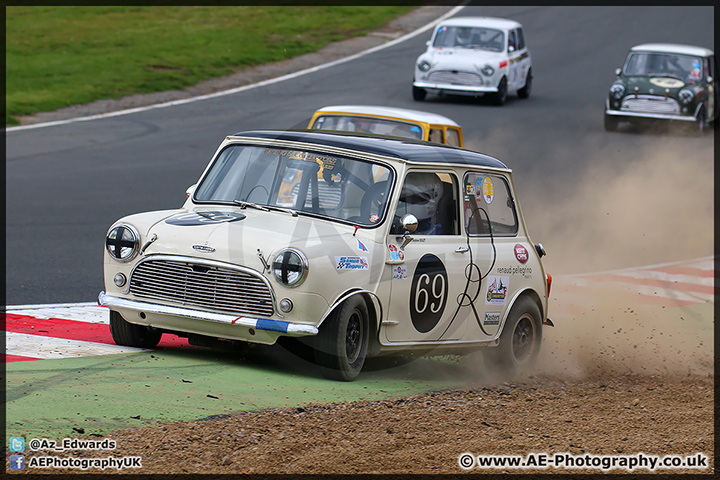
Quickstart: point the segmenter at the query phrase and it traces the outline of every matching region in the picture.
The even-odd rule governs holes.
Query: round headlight
[[[419,61],[418,66],[419,70],[424,71],[422,72],[427,72],[431,67],[430,63],[424,60],[420,62]]]
[[[623,96],[625,89],[625,87],[621,84],[615,84],[611,86],[610,91],[611,94],[614,98],[619,99]]]
[[[481,71],[484,75],[489,77],[493,75],[494,73],[494,68],[489,65],[484,65],[481,70]]]
[[[114,259],[121,262],[126,262],[131,260],[138,254],[140,246],[140,236],[137,230],[132,225],[126,224],[120,224],[113,227],[108,233],[106,239],[106,249],[109,255]]]
[[[298,286],[305,280],[308,270],[308,262],[303,253],[296,249],[288,248],[278,253],[275,257],[272,263],[272,268],[273,274],[277,281],[288,287],[294,287]]]
[[[694,96],[694,94],[692,90],[688,89],[683,89],[678,94],[680,102],[685,105],[689,104],[692,100]]]

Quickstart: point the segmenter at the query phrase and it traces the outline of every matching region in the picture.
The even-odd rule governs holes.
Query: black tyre
[[[144,326],[132,324],[126,321],[118,312],[110,311],[110,326],[112,337],[116,344],[126,346],[142,348],[152,348],[158,345],[162,335],[161,332],[154,331]]]
[[[619,122],[617,118],[613,116],[605,114],[604,119],[604,126],[605,130],[609,132],[616,131],[618,127]]]
[[[369,339],[369,319],[367,305],[362,297],[356,295],[347,300],[329,316],[321,326],[316,341],[315,359],[317,364],[322,368],[323,375],[327,378],[343,381],[352,381],[358,376],[363,367],[366,357]]]
[[[505,375],[514,375],[530,369],[534,365],[540,350],[542,339],[542,322],[540,310],[536,302],[525,295],[516,301],[511,310],[500,337],[499,346],[485,349],[483,353],[485,361],[490,369],[496,369]]]
[[[494,105],[500,106],[504,105],[507,99],[508,93],[507,84],[507,80],[504,76],[498,85],[498,91],[492,95],[492,101]]]
[[[697,136],[703,136],[705,132],[707,126],[705,110],[704,108],[701,108],[696,117],[696,121],[693,129],[692,130],[693,134]]]
[[[518,90],[517,94],[519,98],[525,99],[529,97],[532,91],[532,84],[533,78],[532,73],[532,69],[529,69],[526,80],[525,86]]]
[[[425,89],[413,86],[412,92],[413,98],[416,101],[422,101],[426,98],[427,92]]]

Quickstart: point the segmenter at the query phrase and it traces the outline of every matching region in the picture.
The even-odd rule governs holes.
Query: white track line
[[[143,349],[91,342],[73,340],[11,332],[5,332],[6,338],[6,354],[43,359],[52,359],[73,358],[100,355],[140,352],[147,350]]]
[[[299,77],[351,61],[397,44],[409,39],[433,27],[439,22],[454,15],[466,6],[460,5],[438,18],[414,31],[383,44],[343,58],[324,64],[279,77],[252,84],[214,93],[168,102],[90,116],[36,124],[11,127],[6,128],[6,132],[25,130],[62,125],[78,122],[114,117],[174,106],[186,104],[233,94]]]
[[[712,287],[714,284],[714,278],[710,277],[702,277],[684,274],[671,274],[659,271],[647,270],[640,270],[632,272],[624,272],[613,274],[617,276],[645,280],[656,280],[671,283],[682,283]]]
[[[97,303],[77,303],[75,304],[23,305],[6,307],[6,313],[11,314],[21,315],[44,319],[57,318],[92,323],[109,323],[109,316],[107,308],[102,306],[98,306]]]

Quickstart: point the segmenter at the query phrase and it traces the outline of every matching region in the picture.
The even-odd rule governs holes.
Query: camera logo
[[[10,456],[9,465],[11,470],[24,470],[25,468],[25,456],[23,455],[12,455]]]
[[[25,441],[24,437],[10,437],[9,442],[9,448],[11,452],[23,452],[25,449]]]

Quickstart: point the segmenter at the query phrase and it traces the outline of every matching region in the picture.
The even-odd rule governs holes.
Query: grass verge
[[[104,99],[115,99],[138,93],[149,93],[182,88],[210,79],[231,74],[243,68],[286,59],[319,50],[331,42],[366,34],[414,8],[410,6],[155,6],[11,6],[6,8],[6,126],[19,124],[18,117]]]

